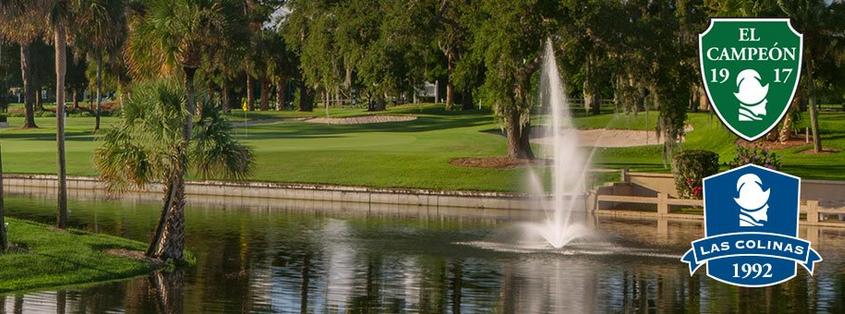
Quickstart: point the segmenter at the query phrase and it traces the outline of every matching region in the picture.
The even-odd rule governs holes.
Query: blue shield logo
[[[721,282],[744,287],[762,287],[774,285],[787,281],[796,276],[797,264],[801,265],[812,275],[815,263],[822,260],[809,241],[797,238],[798,232],[800,188],[800,178],[752,164],[740,167],[705,178],[703,184],[705,237],[692,242],[692,248],[680,259],[689,264],[691,274],[705,264],[708,276]]]

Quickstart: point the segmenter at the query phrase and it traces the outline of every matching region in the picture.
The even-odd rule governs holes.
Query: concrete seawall
[[[208,196],[219,200],[225,198],[242,198],[275,200],[298,200],[307,201],[397,205],[454,208],[510,210],[538,210],[543,208],[539,200],[530,198],[526,194],[502,192],[460,191],[445,191],[418,189],[360,187],[314,184],[303,184],[256,182],[188,181],[186,188],[187,195],[194,198]],[[601,187],[584,199],[584,206],[589,210],[593,210],[596,194],[656,197],[657,193],[663,193],[673,198],[675,193],[674,184],[671,174],[633,173],[624,173],[622,182],[617,183],[610,187]],[[845,182],[831,181],[802,180],[802,200],[817,200],[822,207],[831,208],[845,208]],[[54,191],[57,185],[56,176],[50,175],[6,174],[3,179],[7,192],[25,193],[32,189],[43,192]],[[83,190],[106,196],[106,185],[94,177],[67,177],[69,190]],[[132,191],[138,193],[150,193],[160,197],[163,187],[159,184],[149,184],[144,189]]]
[[[189,181],[186,186],[186,193],[191,196],[205,196],[277,199],[384,204],[409,205],[437,207],[520,210],[534,210],[540,208],[536,202],[531,200],[523,194],[498,192],[456,191],[441,191],[418,189],[377,188],[308,184],[249,182],[197,181]],[[28,188],[43,190],[47,189],[54,190],[57,185],[56,176],[44,175],[6,174],[4,178],[4,185],[11,191],[24,192]],[[105,184],[93,177],[67,177],[67,189],[99,191],[105,194]],[[161,193],[163,187],[159,184],[149,184],[144,189],[132,191],[140,193]]]

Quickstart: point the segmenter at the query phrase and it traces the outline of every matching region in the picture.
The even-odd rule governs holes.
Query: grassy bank
[[[94,234],[75,230],[59,231],[49,226],[17,219],[5,218],[9,225],[10,242],[22,248],[0,255],[0,293],[23,290],[28,290],[52,287],[123,279],[147,273],[155,268],[151,263],[107,254],[104,250],[112,249],[145,250],[145,245],[139,242],[106,235]]]
[[[452,158],[498,156],[506,153],[505,138],[497,134],[499,127],[490,111],[448,112],[436,105],[408,105],[392,108],[380,114],[416,115],[418,119],[414,121],[363,125],[329,125],[304,122],[300,118],[327,115],[322,107],[312,112],[248,112],[233,111],[230,117],[233,121],[260,120],[268,122],[234,129],[239,138],[254,149],[257,163],[250,180],[261,181],[338,184],[380,187],[399,187],[441,189],[510,191],[518,189],[523,181],[524,169],[492,169],[459,167],[448,163]],[[22,118],[13,117],[9,119],[12,128],[0,129],[0,140],[4,148],[4,168],[11,173],[55,173],[55,118],[44,117],[36,119],[41,129],[23,130],[18,128],[22,123]],[[837,152],[811,154],[811,145],[801,145],[777,151],[783,158],[784,170],[806,178],[845,180],[845,153]],[[690,113],[688,123],[694,129],[686,136],[685,149],[705,149],[719,152],[724,163],[733,158],[736,137],[727,130],[714,115],[707,113]],[[71,117],[67,123],[67,157],[69,175],[94,176],[93,151],[97,147],[96,136],[91,130],[95,119],[91,117]],[[670,171],[663,163],[661,145],[639,147],[598,149],[594,157],[594,166],[602,168],[630,168],[637,171]],[[608,128],[653,130],[659,113],[653,112],[630,115],[609,113],[593,116],[577,112],[574,123],[580,128]],[[823,113],[820,119],[824,145],[837,151],[845,150],[845,113]],[[331,108],[329,113],[333,118],[368,114],[364,109],[348,108],[341,109]],[[106,116],[102,121],[106,126],[117,120]],[[599,180],[614,179],[606,175]]]

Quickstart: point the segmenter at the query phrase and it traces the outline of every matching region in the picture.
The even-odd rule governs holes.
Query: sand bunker
[[[629,147],[664,144],[664,140],[658,137],[654,131],[638,130],[610,129],[588,129],[586,130],[577,130],[580,146],[595,147]],[[552,137],[539,137],[531,139],[531,142],[545,145],[551,143]]]
[[[378,123],[401,122],[413,121],[417,118],[416,116],[404,115],[369,115],[365,116],[361,116],[340,118],[330,118],[322,117],[305,120],[305,122],[339,125],[345,125],[368,124]]]

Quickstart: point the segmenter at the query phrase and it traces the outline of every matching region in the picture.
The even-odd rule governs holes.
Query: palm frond
[[[181,85],[171,79],[141,82],[135,84],[132,88],[134,92],[124,105],[120,123],[107,131],[101,140],[102,142],[95,152],[95,165],[103,181],[107,183],[108,189],[113,192],[121,192],[134,188],[138,188],[150,183],[165,180],[183,161],[183,140],[181,136],[181,126],[187,114],[185,92]]]
[[[130,128],[126,125],[107,130],[103,138],[103,144],[95,150],[95,166],[99,173],[102,181],[106,183],[108,192],[124,192],[133,188],[140,188],[154,179],[156,170],[154,165],[148,157],[148,152],[140,146],[133,144]]]
[[[190,155],[194,170],[203,178],[216,177],[239,180],[246,178],[252,171],[254,163],[253,151],[235,139],[232,135],[230,124],[221,113],[221,109],[216,106],[206,97],[202,97],[200,102],[203,106],[202,115],[194,128],[194,135]]]

